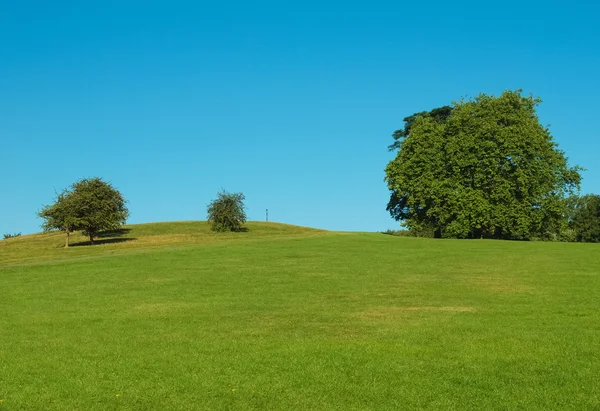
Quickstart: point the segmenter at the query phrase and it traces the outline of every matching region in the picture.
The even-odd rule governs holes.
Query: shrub
[[[218,195],[217,199],[213,200],[207,207],[208,221],[213,231],[221,232],[232,231],[240,231],[243,225],[246,221],[246,216],[244,206],[245,197],[243,193],[229,193],[225,191],[220,191]]]
[[[573,201],[569,224],[570,228],[574,231],[575,240],[579,242],[600,242],[600,195],[589,194],[580,197],[574,198]]]
[[[20,231],[19,233],[9,234],[11,233],[6,233],[3,235],[4,239],[14,238],[17,237],[21,236],[21,235]]]

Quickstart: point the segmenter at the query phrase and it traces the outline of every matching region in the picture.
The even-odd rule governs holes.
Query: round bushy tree
[[[217,232],[234,231],[240,231],[243,225],[246,221],[246,216],[244,206],[245,197],[243,193],[229,193],[225,191],[220,191],[218,195],[217,199],[213,200],[207,207],[208,221],[211,225],[212,230]]]
[[[391,194],[387,209],[394,218],[402,221],[409,229],[431,231],[437,237],[526,239],[538,237],[560,225],[567,211],[565,197],[579,187],[580,177],[578,167],[569,167],[564,153],[558,149],[548,129],[540,124],[535,108],[542,100],[522,96],[520,90],[504,92],[498,97],[481,94],[473,100],[456,102],[452,107],[445,107],[405,118],[405,129],[394,133],[395,142],[390,148],[398,151],[396,158],[389,163],[386,169],[386,181]]]
[[[83,179],[72,185],[74,201],[78,211],[79,218],[78,227],[84,234],[89,236],[91,244],[100,231],[113,230],[118,228],[125,223],[129,213],[126,206],[126,202],[120,192],[111,185],[99,178],[93,178],[89,179]]]
[[[45,220],[42,226],[45,230],[58,229],[64,231],[67,235],[65,247],[68,247],[69,232],[80,230],[89,237],[92,244],[100,231],[115,229],[124,224],[128,216],[128,210],[126,206],[126,202],[120,192],[111,185],[100,178],[91,178],[89,179],[82,179],[73,184],[69,190],[65,190],[57,196],[55,203],[44,207],[37,215]]]

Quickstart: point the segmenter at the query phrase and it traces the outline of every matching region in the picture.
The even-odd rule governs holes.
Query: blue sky
[[[220,188],[246,193],[249,219],[262,220],[268,207],[271,220],[328,229],[374,231],[399,227],[385,211],[388,196],[383,169],[393,155],[387,151],[392,132],[402,126],[403,117],[483,92],[493,94],[520,88],[544,99],[538,113],[572,163],[586,167],[582,191],[600,193],[600,138],[597,123],[600,63],[600,6],[592,2],[507,1],[499,2],[362,2],[304,1],[300,2],[106,1],[0,1],[0,147],[2,174],[0,181],[0,233],[40,231],[35,211],[53,200],[54,193],[81,178],[99,176],[111,182],[128,198],[132,223],[206,218],[206,206]]]

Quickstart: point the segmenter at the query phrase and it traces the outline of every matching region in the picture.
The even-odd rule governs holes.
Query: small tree
[[[113,230],[118,228],[125,223],[128,216],[128,210],[125,204],[126,203],[121,193],[108,183],[99,178],[94,178],[90,179],[83,179],[73,184],[73,199],[77,212],[77,228],[90,237],[90,242],[93,244],[95,238],[100,231],[107,230]]]
[[[246,220],[246,216],[244,208],[244,203],[245,197],[243,193],[229,193],[225,191],[218,192],[218,198],[212,201],[207,207],[208,221],[211,225],[212,230],[217,232],[234,231],[239,231]]]
[[[59,230],[65,232],[66,236],[65,241],[65,248],[69,247],[69,239],[70,233],[77,229],[77,210],[73,198],[73,193],[68,190],[63,190],[63,192],[59,193],[54,204],[45,206],[43,208],[37,215],[45,220],[41,227],[45,230],[43,231]]]
[[[74,231],[80,230],[89,237],[92,244],[100,231],[115,229],[126,222],[128,211],[123,197],[119,191],[99,178],[81,179],[72,185],[70,190],[65,190],[58,195],[55,203],[45,207],[37,214],[46,221],[41,225],[46,231],[56,229],[64,231],[67,235],[65,247],[68,247],[69,234]]]

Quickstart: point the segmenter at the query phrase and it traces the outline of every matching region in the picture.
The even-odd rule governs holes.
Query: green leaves
[[[100,231],[115,229],[126,222],[128,211],[123,197],[120,192],[99,178],[93,178],[79,180],[71,186],[71,190],[64,190],[58,195],[54,204],[46,206],[37,214],[45,220],[42,226],[44,230],[58,229],[69,233],[73,231],[80,230],[90,237],[91,243]]]
[[[581,197],[573,197],[571,205],[571,213],[569,221],[569,227],[573,230],[576,241],[585,242],[600,242],[600,195],[589,194]]]
[[[397,157],[386,166],[386,179],[391,195],[387,208],[391,215],[411,229],[423,230],[425,226],[442,236],[460,238],[474,238],[487,237],[525,239],[538,235],[566,214],[564,196],[578,188],[580,180],[579,169],[568,167],[564,153],[557,149],[548,130],[539,124],[535,109],[541,100],[531,97],[522,97],[520,91],[508,91],[497,97],[481,94],[471,101],[456,102],[453,107],[445,107],[407,117],[405,128],[394,133],[395,144],[389,148],[398,148]]]
[[[213,231],[221,232],[230,231],[241,231],[243,225],[246,221],[246,216],[244,206],[245,197],[243,193],[229,193],[225,191],[218,192],[218,198],[212,201],[207,208],[208,217],[208,221],[211,225]]]
[[[49,231],[57,229],[62,231],[71,232],[75,230],[78,224],[77,210],[77,206],[74,201],[74,198],[69,190],[64,190],[58,194],[54,204],[45,206],[43,208],[37,215],[45,220],[41,227],[46,231]]]

